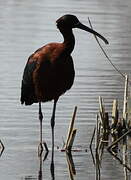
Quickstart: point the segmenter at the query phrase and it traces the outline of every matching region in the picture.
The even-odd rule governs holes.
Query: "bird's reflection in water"
[[[42,180],[43,179],[43,175],[42,171],[43,163],[46,159],[48,155],[48,150],[44,156],[44,160],[42,157],[42,153],[40,156],[39,159],[39,167],[38,180]],[[55,180],[55,172],[54,168],[55,170],[54,165],[54,146],[52,149],[51,163],[50,165],[51,179],[54,180]]]
[[[43,159],[43,155],[42,153],[39,157],[39,165],[38,176],[36,177],[31,176],[27,176],[26,175],[25,180],[43,180],[43,173],[42,168],[43,170],[43,164],[45,160],[46,160],[48,155],[48,151],[46,151]]]
[[[42,171],[43,163],[46,159],[48,155],[48,151],[47,151],[44,156],[44,160],[42,157],[42,154],[40,155],[39,160],[39,167],[38,180],[42,180],[43,178],[43,172]],[[55,174],[54,161],[54,148],[53,146],[52,151],[51,162],[50,167],[51,179],[54,180],[55,180]]]
[[[44,160],[42,154],[39,156],[39,165],[38,178],[35,178],[31,176],[27,176],[26,175],[25,180],[32,180],[30,179],[37,180],[41,180],[45,179],[43,177],[43,173],[42,169],[43,171],[43,167],[44,161],[47,159],[48,153],[47,151],[44,156]],[[69,176],[70,180],[74,180],[74,177],[76,174],[75,166],[73,160],[71,152],[69,153],[66,152],[66,158],[68,166]],[[51,176],[51,180],[55,180],[55,171],[54,156],[54,147],[52,150],[51,159],[50,170]]]
[[[52,180],[55,180],[55,171],[54,158],[54,145],[52,148],[52,154],[50,168],[51,176]]]
[[[42,157],[42,153],[39,158],[39,169],[38,176],[38,180],[42,180],[43,175],[42,177],[43,174],[42,173],[43,162]]]
[[[38,180],[42,180],[43,179],[43,175],[42,171],[43,163],[47,158],[49,152],[47,151],[46,151],[44,156],[44,160],[43,158],[42,154],[43,155],[42,153],[39,157],[39,169],[38,176]]]

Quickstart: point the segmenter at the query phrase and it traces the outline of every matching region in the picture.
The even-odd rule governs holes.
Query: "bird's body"
[[[84,30],[93,34],[97,36],[103,40],[108,45],[108,41],[104,37],[95,31],[86,26],[81,23],[76,16],[72,15],[64,15],[56,21],[58,29],[59,29],[63,36],[64,40],[62,43],[50,43],[42,47],[32,54],[29,58],[25,67],[23,77],[21,91],[21,103],[27,105],[31,105],[31,104],[39,102],[39,109],[40,131],[40,147],[42,147],[42,121],[43,117],[41,109],[41,102],[44,102],[54,100],[53,112],[51,118],[52,138],[52,153],[54,148],[54,134],[55,116],[56,104],[60,96],[64,93],[69,89],[70,89],[73,84],[75,72],[73,62],[71,55],[75,44],[75,40],[72,29],[77,28]]]
[[[37,51],[30,56],[26,65],[24,72],[22,84],[22,89],[21,102],[27,104],[25,105],[30,105],[37,102],[44,102],[53,100],[58,98],[69,89],[70,89],[73,83],[74,79],[74,67],[72,57],[68,54],[64,53],[67,46],[63,43],[50,43],[37,50]]]

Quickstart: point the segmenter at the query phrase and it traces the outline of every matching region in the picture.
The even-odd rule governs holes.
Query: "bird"
[[[63,42],[53,42],[45,45],[37,50],[31,55],[29,57],[25,66],[21,86],[21,104],[30,105],[34,103],[39,103],[39,109],[40,131],[40,142],[38,146],[39,148],[43,149],[42,144],[42,128],[43,116],[42,112],[41,103],[47,102],[53,100],[53,109],[51,118],[52,140],[52,150],[54,146],[54,133],[55,119],[56,105],[60,96],[64,94],[68,90],[72,87],[74,81],[75,73],[73,59],[71,55],[75,45],[75,38],[73,33],[73,29],[77,28],[88,32],[95,35],[101,39],[108,45],[108,40],[100,34],[82,23],[79,20],[75,15],[70,14],[66,14],[56,20],[56,25],[58,29],[63,36]]]

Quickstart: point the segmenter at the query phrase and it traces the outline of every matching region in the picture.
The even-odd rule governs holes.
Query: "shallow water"
[[[39,169],[39,160],[37,156],[37,148],[39,137],[38,104],[29,107],[21,106],[19,99],[22,74],[26,62],[29,55],[44,44],[54,41],[62,42],[62,37],[56,27],[55,24],[56,19],[66,13],[75,14],[85,24],[89,26],[88,17],[91,19],[94,29],[104,35],[110,42],[109,46],[102,44],[115,65],[124,73],[130,74],[131,62],[131,25],[130,21],[131,15],[131,1],[127,0],[126,1],[118,0],[114,1],[100,0],[89,1],[83,0],[57,0],[53,1],[42,0],[38,1],[32,0],[24,1],[10,0],[0,0],[0,53],[1,64],[0,73],[0,138],[5,146],[5,150],[0,159],[0,180],[23,180],[38,179]],[[61,97],[57,105],[55,135],[55,146],[61,147],[63,142],[61,138],[66,138],[67,131],[69,122],[74,108],[77,104],[78,108],[76,121],[77,135],[75,141],[75,146],[83,149],[87,149],[87,152],[77,152],[73,153],[73,159],[76,171],[75,180],[95,180],[95,171],[89,149],[89,144],[95,123],[98,110],[98,96],[102,96],[105,100],[107,111],[111,109],[111,103],[114,98],[118,98],[120,106],[123,98],[123,87],[124,83],[122,78],[113,68],[106,59],[99,48],[93,36],[83,31],[75,29],[74,32],[76,39],[76,43],[75,48],[72,54],[74,61],[76,72],[75,82],[71,90]],[[102,167],[102,180],[123,180],[123,168],[105,151]],[[60,152],[56,149],[54,162],[55,164],[55,179],[59,180],[70,179],[69,176],[65,153]],[[43,136],[48,145],[51,150],[51,140],[50,119],[52,108],[52,101],[43,105],[44,120],[43,125]],[[43,163],[42,170],[44,180],[52,179],[50,171],[51,153],[49,153],[47,160]]]

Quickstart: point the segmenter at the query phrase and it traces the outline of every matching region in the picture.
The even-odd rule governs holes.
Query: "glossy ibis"
[[[42,121],[43,117],[41,107],[41,102],[45,102],[49,101],[54,100],[53,111],[51,119],[52,137],[52,148],[54,148],[54,135],[55,115],[56,105],[59,98],[63,93],[70,89],[73,84],[75,73],[74,69],[73,60],[71,54],[74,48],[75,43],[75,39],[72,30],[74,28],[78,28],[84,30],[93,34],[100,38],[108,45],[108,41],[104,37],[95,31],[81,23],[76,16],[68,14],[63,16],[56,21],[57,28],[59,29],[63,36],[64,40],[62,43],[50,43],[42,47],[37,50],[29,57],[26,65],[24,70],[21,91],[21,103],[26,105],[30,105],[34,103],[39,103],[39,109],[40,131],[40,145],[37,147],[41,147],[43,150],[42,143]]]

